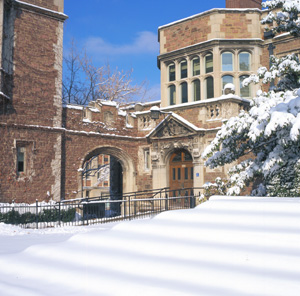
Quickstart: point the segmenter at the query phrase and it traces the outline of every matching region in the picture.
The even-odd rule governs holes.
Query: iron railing
[[[163,189],[129,193],[127,193],[116,199],[116,196],[87,198],[83,199],[68,200],[57,202],[46,203],[37,201],[33,204],[19,204],[15,203],[7,204],[0,204],[0,223],[3,222],[9,224],[19,225],[25,228],[42,228],[71,225],[76,226],[110,222],[124,220],[138,219],[152,216],[165,211],[194,208],[196,205],[196,199],[200,194],[200,188],[188,188],[169,191],[168,187]],[[197,196],[193,193],[197,190]]]

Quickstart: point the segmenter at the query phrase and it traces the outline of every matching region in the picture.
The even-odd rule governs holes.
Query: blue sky
[[[159,99],[160,72],[157,66],[157,57],[159,53],[159,47],[157,39],[157,31],[158,27],[183,18],[214,8],[225,8],[225,0],[206,1],[194,0],[156,0],[148,1],[126,0],[65,0],[65,12],[69,17],[65,24],[64,39],[64,51],[66,52],[72,38],[76,40],[78,48],[86,48],[87,53],[92,59],[95,65],[100,66],[108,62],[110,63],[111,67],[126,71],[133,68],[133,77],[136,83],[140,83],[144,80],[149,81],[149,88],[152,89],[151,96],[154,100]]]

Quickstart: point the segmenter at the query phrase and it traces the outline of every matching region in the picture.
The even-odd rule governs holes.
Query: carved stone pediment
[[[152,131],[148,137],[151,139],[157,139],[168,138],[181,137],[192,136],[198,133],[197,132],[197,131],[187,124],[174,117],[171,116],[167,118],[162,122]]]

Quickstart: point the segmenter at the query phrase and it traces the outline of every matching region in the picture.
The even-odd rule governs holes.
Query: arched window
[[[213,72],[213,55],[211,54],[207,54],[205,57],[205,69],[206,73],[210,73]]]
[[[229,75],[224,75],[222,78],[222,90],[223,90],[225,85],[228,83],[233,83],[233,76]]]
[[[246,52],[241,52],[239,55],[239,70],[242,71],[250,71],[250,53]]]
[[[188,98],[187,83],[185,82],[180,85],[181,89],[181,103],[185,103],[188,102]]]
[[[193,100],[195,101],[199,101],[201,98],[201,93],[200,82],[197,78],[197,80],[195,80],[192,82],[193,94]]]
[[[243,86],[242,84],[243,80],[249,77],[248,75],[243,75],[241,76],[240,77],[240,96],[246,98],[251,96],[250,87],[249,85],[244,87]]]
[[[205,79],[206,91],[206,97],[207,99],[215,97],[214,96],[214,81],[213,77],[208,77]]]
[[[201,75],[200,74],[200,59],[201,58],[197,57],[193,59],[192,62],[193,72],[193,76]]]
[[[222,56],[222,71],[233,71],[233,54],[230,52],[223,52],[221,58]]]
[[[170,87],[169,85],[169,99],[170,105],[175,105],[176,103],[176,89],[175,85],[171,85]]]
[[[181,79],[186,78],[187,78],[187,62],[188,61],[184,60],[180,63]]]
[[[169,65],[169,81],[175,81],[176,77],[175,72],[175,64],[173,63]]]

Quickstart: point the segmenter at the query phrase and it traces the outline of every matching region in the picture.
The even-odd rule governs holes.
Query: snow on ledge
[[[69,17],[65,14],[64,13],[49,9],[48,9],[44,7],[35,5],[25,2],[19,0],[15,0],[15,2],[20,4],[26,6],[34,8],[48,12],[52,14],[54,14],[62,16],[65,18],[67,18]]]
[[[69,109],[83,110],[84,108],[84,106],[72,104],[67,104],[65,107]]]
[[[252,11],[262,12],[263,11],[257,8],[214,8],[191,16],[175,21],[162,26],[158,27],[158,30],[183,22],[184,22],[191,19],[205,15],[209,13],[224,11],[228,12],[233,11],[238,11],[243,12],[251,10]]]

